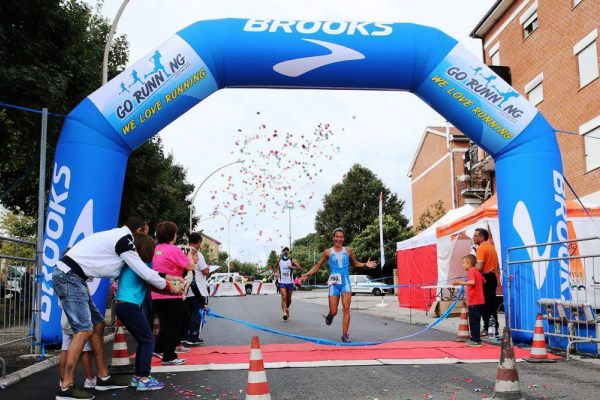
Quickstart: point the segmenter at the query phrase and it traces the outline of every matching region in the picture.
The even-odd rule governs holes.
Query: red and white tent
[[[419,286],[436,285],[438,280],[436,227],[443,224],[447,224],[471,212],[476,208],[471,205],[467,205],[451,210],[433,225],[412,238],[397,243],[397,262],[398,284],[405,287],[399,287],[398,296],[400,306],[427,310],[435,298],[435,290],[420,289]]]

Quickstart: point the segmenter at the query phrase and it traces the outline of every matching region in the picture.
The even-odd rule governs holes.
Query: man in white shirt
[[[204,256],[200,251],[202,240],[202,233],[192,232],[189,238],[189,245],[197,252],[198,260],[193,271],[194,279],[187,292],[186,303],[191,319],[190,327],[187,333],[187,337],[181,342],[187,345],[193,346],[202,344],[203,340],[199,338],[200,325],[202,317],[200,313],[201,309],[206,306],[209,294],[207,284],[207,278],[210,273],[209,268],[205,260]]]
[[[98,370],[98,376],[96,390],[102,391],[127,387],[128,383],[118,382],[110,376],[104,359],[103,336],[105,325],[104,319],[92,300],[86,281],[95,278],[105,277],[114,278],[118,277],[125,263],[141,278],[154,287],[175,294],[180,292],[180,286],[167,281],[182,281],[181,277],[162,276],[157,272],[147,267],[140,258],[134,246],[132,233],[145,226],[145,221],[139,217],[129,217],[123,227],[95,233],[82,239],[66,252],[54,268],[52,281],[54,289],[73,331],[73,337],[67,352],[67,360],[62,385],[58,388],[57,395],[61,400],[78,399],[94,399],[92,395],[74,386],[73,381],[75,371],[85,342],[89,339]]]

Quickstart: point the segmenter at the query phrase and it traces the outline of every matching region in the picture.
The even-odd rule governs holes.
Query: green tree
[[[195,186],[186,182],[186,174],[184,168],[174,162],[172,155],[165,155],[160,138],[156,137],[135,150],[130,157],[126,174],[120,213],[121,222],[131,214],[139,214],[148,221],[152,232],[156,224],[162,221],[172,221],[178,225],[180,235],[189,233],[189,198]]]
[[[396,194],[392,193],[372,171],[355,163],[344,177],[341,183],[334,185],[323,201],[323,208],[317,212],[315,223],[315,229],[318,235],[330,240],[332,232],[336,227],[341,227],[345,230],[346,244],[352,243],[354,237],[362,231],[378,216],[380,192],[383,192],[384,204],[384,212],[391,216],[404,226],[408,226],[408,220],[402,213],[404,205],[404,201],[399,200]]]
[[[26,241],[35,241],[37,225],[35,219],[10,211],[6,211],[0,218],[0,234],[4,235],[10,238]],[[4,240],[0,242],[0,254],[7,256],[30,258],[34,258],[35,254],[36,246]],[[20,265],[24,262],[15,260],[9,260],[10,264]],[[5,261],[8,259],[2,259]]]
[[[258,267],[256,264],[248,262],[242,262],[235,259],[231,261],[231,272],[238,272],[240,275],[253,277],[258,274]]]
[[[446,208],[444,202],[441,200],[439,200],[429,206],[419,217],[418,223],[415,227],[415,231],[419,232],[426,229],[447,213]]]
[[[272,250],[269,254],[267,262],[267,266],[269,269],[273,269],[274,268],[278,265],[279,257],[275,250]]]
[[[366,273],[374,277],[383,275],[388,277],[392,270],[396,268],[396,243],[414,236],[412,230],[393,217],[388,215],[384,215],[383,220],[384,245],[385,265],[381,271],[380,249],[379,226],[379,219],[377,218],[360,233],[355,238],[352,243],[352,248],[357,260],[365,261],[369,258],[377,261],[379,267],[375,270],[367,270],[361,269],[360,273]]]
[[[45,107],[55,113],[66,114],[101,85],[101,66],[105,41],[111,23],[89,5],[79,0],[22,0],[0,2],[0,101],[38,109]],[[0,111],[0,202],[11,210],[19,210],[26,215],[35,216],[37,208],[39,147],[41,117],[37,114],[10,109]],[[114,39],[109,57],[108,72],[111,77],[119,73],[128,61],[128,44],[125,36],[119,36]],[[47,173],[47,183],[51,173],[55,148],[64,118],[50,117],[48,122]]]

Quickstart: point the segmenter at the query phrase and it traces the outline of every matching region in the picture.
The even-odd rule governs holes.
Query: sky
[[[245,163],[231,166],[212,176],[200,189],[194,203],[196,214],[206,219],[216,209],[228,216],[243,204],[245,215],[230,218],[229,241],[226,217],[219,215],[199,223],[204,232],[222,242],[222,250],[230,250],[233,257],[245,261],[264,263],[270,250],[278,251],[288,243],[288,210],[282,207],[287,202],[291,206],[291,228],[292,240],[305,236],[314,230],[314,218],[323,198],[353,164],[358,163],[370,169],[405,202],[405,215],[412,220],[410,181],[407,175],[412,159],[426,126],[444,126],[444,119],[414,95],[402,92],[257,89],[224,89],[213,94],[164,129],[159,134],[167,151],[186,169],[189,182],[198,185],[215,169],[241,158]],[[271,0],[130,0],[118,24],[117,35],[126,34],[129,42],[131,65],[181,29],[199,20],[231,17],[308,20],[410,22],[436,27],[458,40],[481,59],[481,42],[468,35],[495,0],[420,0],[416,1],[384,0],[361,1],[351,0],[311,0],[293,1]],[[242,182],[259,167],[264,167],[265,173],[280,181],[288,179],[291,189],[272,194],[276,199],[266,198],[264,192]],[[289,141],[290,147],[281,166],[259,153],[275,130],[280,133],[278,140],[285,144],[284,134],[294,135]],[[326,150],[333,155],[331,159],[321,157],[314,163],[297,146],[302,138],[316,152]],[[123,0],[104,0],[100,12],[112,21]],[[291,160],[298,160],[302,165],[291,165]]]

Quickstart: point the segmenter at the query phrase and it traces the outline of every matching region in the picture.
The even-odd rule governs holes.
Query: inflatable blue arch
[[[51,273],[63,250],[90,233],[114,227],[117,223],[127,159],[134,149],[213,92],[226,87],[398,90],[413,92],[495,158],[496,165],[502,252],[512,247],[567,239],[564,184],[562,164],[554,130],[542,115],[509,85],[449,36],[434,28],[404,23],[295,21],[223,19],[198,22],[182,30],[80,103],[67,117],[58,144],[54,163],[43,247],[42,338],[47,344],[61,341],[60,312],[52,286]],[[527,267],[519,273],[509,300],[511,304],[528,302],[531,312],[511,316],[511,327],[533,328],[536,311],[536,298],[524,297],[524,288],[542,288],[546,294],[570,298],[567,266],[552,261],[545,269]],[[532,252],[522,250],[521,259],[562,256],[569,252],[564,244]],[[108,289],[107,280],[97,280],[89,285],[100,310],[105,308]]]

